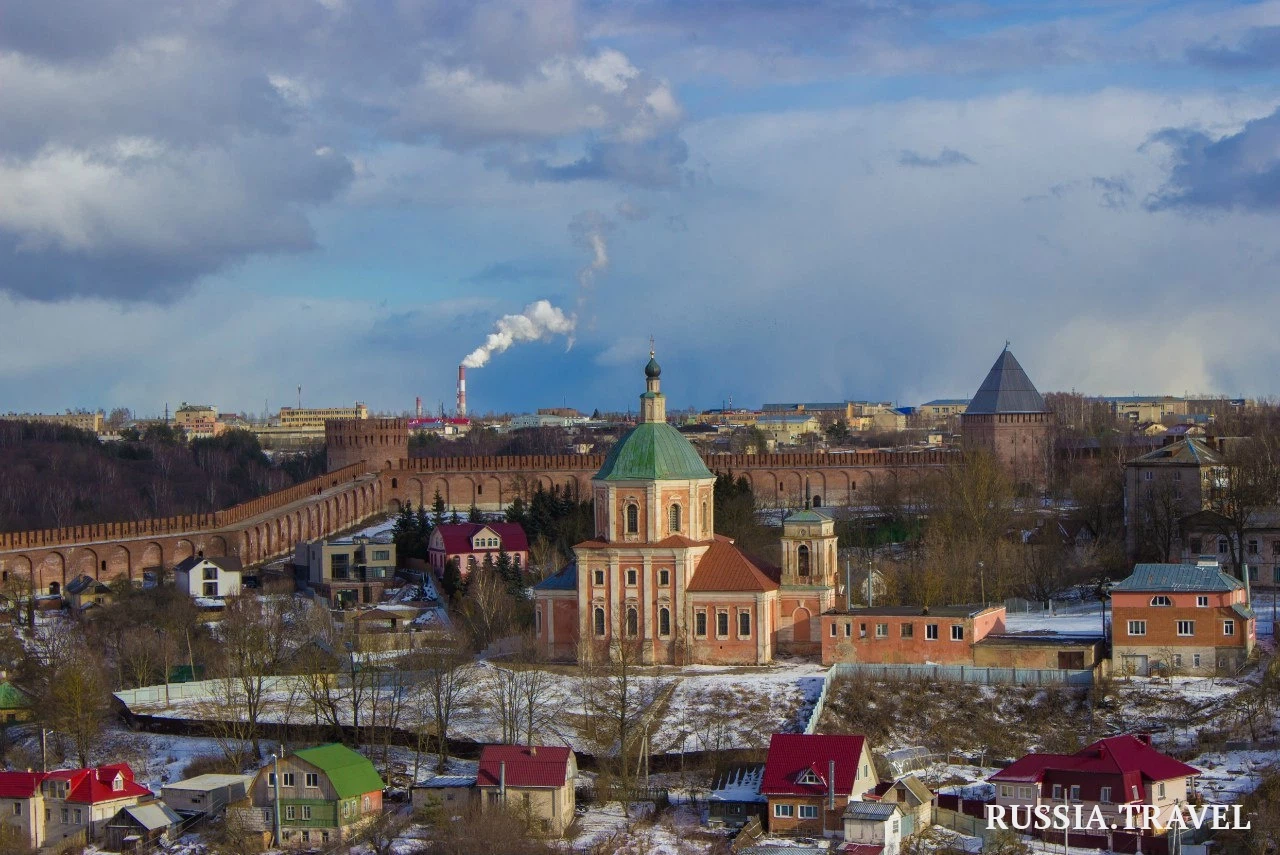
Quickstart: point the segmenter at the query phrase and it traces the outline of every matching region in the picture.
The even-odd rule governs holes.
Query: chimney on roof
[[[505,796],[506,762],[501,760],[500,764],[499,787],[499,793],[505,802]]]
[[[834,810],[836,806],[835,799],[836,799],[835,786],[835,762],[832,758],[829,762],[828,776],[829,810]]]
[[[1152,745],[1152,739],[1150,733],[1144,733],[1140,734],[1136,734],[1135,737],[1139,742],[1149,747]]]

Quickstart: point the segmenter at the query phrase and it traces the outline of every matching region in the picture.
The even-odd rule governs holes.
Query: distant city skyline
[[[1280,357],[1277,228],[1280,211],[1280,2],[974,3],[515,3],[446,4],[301,0],[280,12],[275,3],[199,5],[177,14],[162,0],[11,3],[0,35],[0,321],[0,411],[129,406],[145,413],[196,398],[255,412],[296,398],[327,405],[363,400],[378,411],[452,403],[456,365],[470,358],[470,410],[529,410],[563,401],[621,411],[634,404],[635,379],[654,335],[674,407],[858,397],[913,403],[972,394],[1006,339],[1040,389],[1269,397]]]

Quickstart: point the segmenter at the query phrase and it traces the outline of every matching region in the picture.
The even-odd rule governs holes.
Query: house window
[[[727,638],[729,634],[729,615],[727,611],[719,611],[716,616],[717,620],[717,636],[721,638]]]
[[[285,808],[285,820],[296,820],[296,807],[292,805],[286,805]]]
[[[789,804],[775,804],[774,809],[774,817],[787,818],[794,816],[794,806]]]
[[[939,628],[937,624],[926,624],[925,629],[925,640],[938,640],[939,634]]]
[[[1100,787],[1100,796],[1099,801],[1105,804],[1111,802],[1111,787],[1107,786]]]
[[[900,628],[901,638],[906,639],[913,638],[914,629],[914,625],[908,622],[904,622]]]
[[[207,581],[211,580],[216,581],[218,576],[217,567],[205,567],[203,570],[203,579]]]
[[[867,623],[859,623],[859,638],[867,638]]]
[[[302,819],[306,820],[310,820],[312,817],[312,807],[308,805],[304,805],[301,809],[302,809]]]
[[[893,820],[891,827],[891,834],[895,835],[899,834],[900,829],[899,820]]]
[[[704,638],[707,634],[707,614],[705,610],[700,610],[695,613],[695,636]]]
[[[669,511],[670,523],[670,529],[673,533],[681,531],[681,509],[679,505],[672,504]]]
[[[637,585],[638,573],[636,569],[631,568],[626,571],[626,586],[634,587]]]
[[[625,511],[626,521],[626,533],[631,534],[638,534],[638,506],[635,504],[628,504]]]
[[[1209,596],[1201,595],[1197,596],[1196,603],[1197,607],[1208,607],[1209,603]]]
[[[73,819],[75,824],[78,825],[82,823],[83,819],[82,820],[83,815],[81,809],[78,808],[73,810]]]
[[[1146,620],[1129,620],[1127,629],[1130,636],[1146,636]]]
[[[804,819],[816,819],[818,815],[818,810],[816,805],[799,805],[799,818]]]
[[[1201,654],[1193,654],[1193,667],[1199,668],[1201,665]]]
[[[603,586],[605,583],[605,571],[599,569],[594,571],[593,572],[593,581],[596,586]]]
[[[112,782],[112,791],[122,791],[124,787],[123,777],[121,775],[117,775]]]
[[[294,773],[284,773],[282,776],[282,786],[289,787],[293,787],[295,784],[295,777]]]
[[[670,610],[665,607],[661,607],[658,612],[659,618],[659,635],[665,637],[670,636],[671,630]]]
[[[1070,797],[1069,795],[1071,801],[1080,801],[1080,797],[1081,791],[1079,785],[1072,785],[1070,788]]]
[[[203,596],[208,597],[216,597],[218,594],[218,582],[205,582],[203,585]]]
[[[535,634],[540,636],[542,633],[542,613],[541,609],[535,609]]]
[[[956,641],[964,641],[964,626],[960,624],[953,624],[951,627],[951,640]]]
[[[1256,555],[1259,551],[1259,542],[1256,538],[1252,538],[1247,541],[1247,553],[1251,555]]]
[[[1013,788],[1011,785],[1003,784],[1000,787],[1000,796],[1003,798],[1013,798]]]
[[[1192,537],[1189,541],[1189,546],[1190,550],[1193,555],[1199,555],[1202,550],[1202,539],[1199,537]]]
[[[319,780],[319,773],[305,773],[305,786],[309,788],[319,788],[320,785]]]
[[[1181,654],[1173,654],[1172,659],[1172,663],[1174,667],[1181,667],[1183,663],[1183,658]]]
[[[1235,620],[1224,620],[1223,625],[1223,632],[1224,636],[1234,636],[1235,632]]]
[[[1028,800],[1034,798],[1035,794],[1034,788],[1029,786],[1019,786],[1017,789],[1018,797],[1019,799]]]
[[[69,810],[66,808],[62,808],[60,814],[60,819],[62,824],[69,824]]]
[[[851,637],[852,631],[852,622],[845,622],[844,627],[845,633],[845,637],[847,638]],[[864,626],[863,636],[865,637],[865,624]]]
[[[875,627],[875,638],[888,638],[888,623],[877,623]]]
[[[1164,595],[1155,595],[1151,601],[1151,606],[1156,607],[1163,607],[1172,606],[1173,604],[1170,598]]]
[[[668,586],[670,583],[670,571],[665,569],[658,570],[658,584],[661,586]]]
[[[16,802],[13,805],[13,816],[20,816],[22,812],[21,806],[21,802],[14,801]]]
[[[593,614],[594,632],[597,637],[603,637],[605,634],[605,613],[604,609],[600,607],[596,607]]]
[[[627,636],[632,637],[638,636],[638,610],[633,606],[629,606],[626,612],[626,622]]]
[[[1165,782],[1157,782],[1157,797],[1161,799],[1165,798],[1166,794],[1166,787]]]
[[[830,625],[830,636],[833,638],[837,636],[837,626],[833,621]],[[845,625],[848,627],[848,624]]]
[[[1219,538],[1217,543],[1218,553],[1221,554],[1226,554],[1228,551],[1228,541],[1224,538]]]
[[[1062,785],[1058,784],[1054,784],[1052,787],[1052,799],[1056,801],[1062,799]]]
[[[1177,636],[1194,636],[1194,621],[1186,620],[1179,620],[1177,623]]]
[[[749,611],[739,611],[738,616],[739,621],[738,634],[739,638],[749,638],[751,634],[751,615]]]
[[[1153,474],[1151,470],[1143,471],[1143,480],[1149,481],[1153,480]]]

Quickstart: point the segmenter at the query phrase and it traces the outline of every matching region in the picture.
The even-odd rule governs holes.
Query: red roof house
[[[501,552],[505,551],[516,565],[522,568],[528,566],[529,548],[527,535],[518,523],[499,522],[477,523],[452,523],[437,525],[429,541],[429,562],[437,572],[442,572],[446,563],[452,559],[456,559],[462,574],[467,575],[472,567],[483,563],[487,554],[496,563]]]
[[[23,772],[0,772],[0,797],[17,801],[10,823],[17,825],[26,841],[33,847],[49,845],[84,832],[92,839],[97,839],[105,825],[119,809],[153,797],[153,792],[135,781],[133,771],[128,764],[120,763],[91,768],[52,771],[45,773]]]
[[[575,801],[576,758],[568,747],[544,746],[488,745],[482,751],[476,780],[482,811],[502,805],[527,811],[548,833],[561,834],[574,817]]]
[[[1147,804],[1160,808],[1160,819],[1177,803],[1187,801],[1192,780],[1201,773],[1198,769],[1161,753],[1153,747],[1148,735],[1124,735],[1100,740],[1073,754],[1029,754],[989,778],[996,787],[997,804],[1016,806],[1058,802],[1085,804],[1086,813],[1096,803],[1105,813],[1118,814],[1119,804]]]
[[[850,800],[860,800],[874,791],[878,781],[865,738],[860,735],[774,734],[771,740],[760,790],[769,802],[768,818],[770,832],[834,835],[843,829],[843,813]]]

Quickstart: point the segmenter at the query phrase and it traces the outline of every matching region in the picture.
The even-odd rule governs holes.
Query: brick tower
[[[781,583],[779,593],[780,614],[779,618],[778,651],[787,655],[811,655],[821,652],[819,615],[834,607],[838,584],[837,543],[833,519],[820,510],[807,509],[792,514],[783,521]]]
[[[1053,417],[1037,389],[1006,345],[961,417],[964,446],[968,449],[983,450],[993,455],[1006,469],[1018,487],[1041,490],[1047,485],[1050,462],[1050,439]]]

